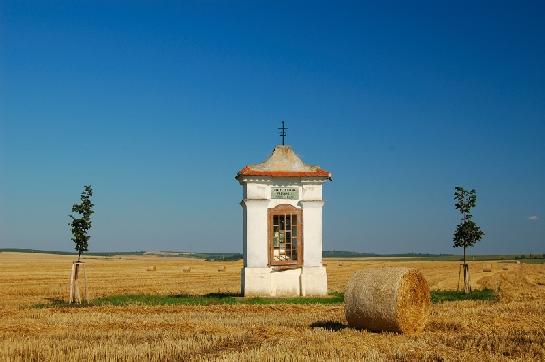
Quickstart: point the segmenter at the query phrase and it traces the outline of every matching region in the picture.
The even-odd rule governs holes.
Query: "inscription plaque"
[[[286,199],[295,200],[299,199],[299,189],[296,187],[275,187],[271,188],[271,199]]]

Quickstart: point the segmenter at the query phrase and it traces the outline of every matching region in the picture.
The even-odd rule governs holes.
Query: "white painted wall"
[[[303,266],[316,267],[322,266],[322,208],[325,202],[321,201],[301,201],[303,212],[303,229],[304,247]]]
[[[267,236],[267,209],[269,202],[268,200],[257,200],[247,199],[242,201],[244,221],[245,230],[243,243],[244,263],[244,267],[267,267],[268,261],[268,252],[267,248],[268,244]]]

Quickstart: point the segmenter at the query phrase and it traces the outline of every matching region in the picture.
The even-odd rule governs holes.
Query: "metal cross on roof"
[[[282,127],[278,128],[280,131],[280,135],[282,138],[282,145],[285,145],[285,142],[286,132],[285,132],[288,128],[285,127],[284,122],[283,120],[282,123]]]

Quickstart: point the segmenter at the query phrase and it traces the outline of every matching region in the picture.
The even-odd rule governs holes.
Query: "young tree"
[[[472,219],[471,209],[476,206],[476,192],[473,188],[471,191],[466,190],[462,187],[455,187],[454,200],[455,198],[455,207],[459,210],[462,215],[460,223],[457,226],[453,238],[454,243],[452,247],[463,247],[464,251],[464,261],[463,265],[464,275],[464,290],[467,294],[469,290],[469,272],[466,261],[466,248],[471,247],[484,236],[484,232],[480,228]]]
[[[73,214],[68,216],[73,220],[67,225],[71,226],[72,236],[71,240],[75,242],[75,250],[78,251],[78,263],[80,260],[81,254],[88,249],[88,241],[90,237],[88,234],[92,224],[91,220],[91,216],[94,212],[92,209],[94,205],[91,201],[92,191],[91,185],[85,185],[80,197],[81,203],[77,203],[72,206],[72,212],[80,215],[76,218]]]
[[[466,264],[466,248],[474,246],[477,241],[481,240],[484,235],[484,233],[476,223],[472,219],[471,209],[476,206],[476,192],[474,188],[470,191],[466,190],[462,187],[455,187],[454,200],[455,198],[455,207],[459,210],[462,215],[461,220],[455,231],[453,239],[454,243],[453,247],[464,247],[464,264]]]

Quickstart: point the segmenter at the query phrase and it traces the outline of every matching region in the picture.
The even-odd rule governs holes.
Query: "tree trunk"
[[[75,303],[81,304],[82,302],[85,303],[88,301],[87,282],[87,278],[85,268],[85,264],[78,261],[79,262],[73,262],[71,275],[70,280],[70,289],[69,302],[70,304]],[[83,296],[81,295],[81,291],[80,284],[83,284]],[[80,275],[83,271],[83,280],[80,279]]]
[[[464,261],[463,266],[464,286],[464,293],[467,294],[470,292],[470,287],[469,272],[469,268],[466,262],[466,248],[464,245]]]
[[[80,266],[79,262],[74,262],[72,266],[72,269],[70,281],[70,291],[69,302],[70,304],[75,303],[81,303],[81,299],[80,292],[78,284],[79,270],[79,266]]]
[[[464,264],[464,293],[466,294],[470,293],[471,289],[470,284],[470,279],[469,266],[466,264]]]

